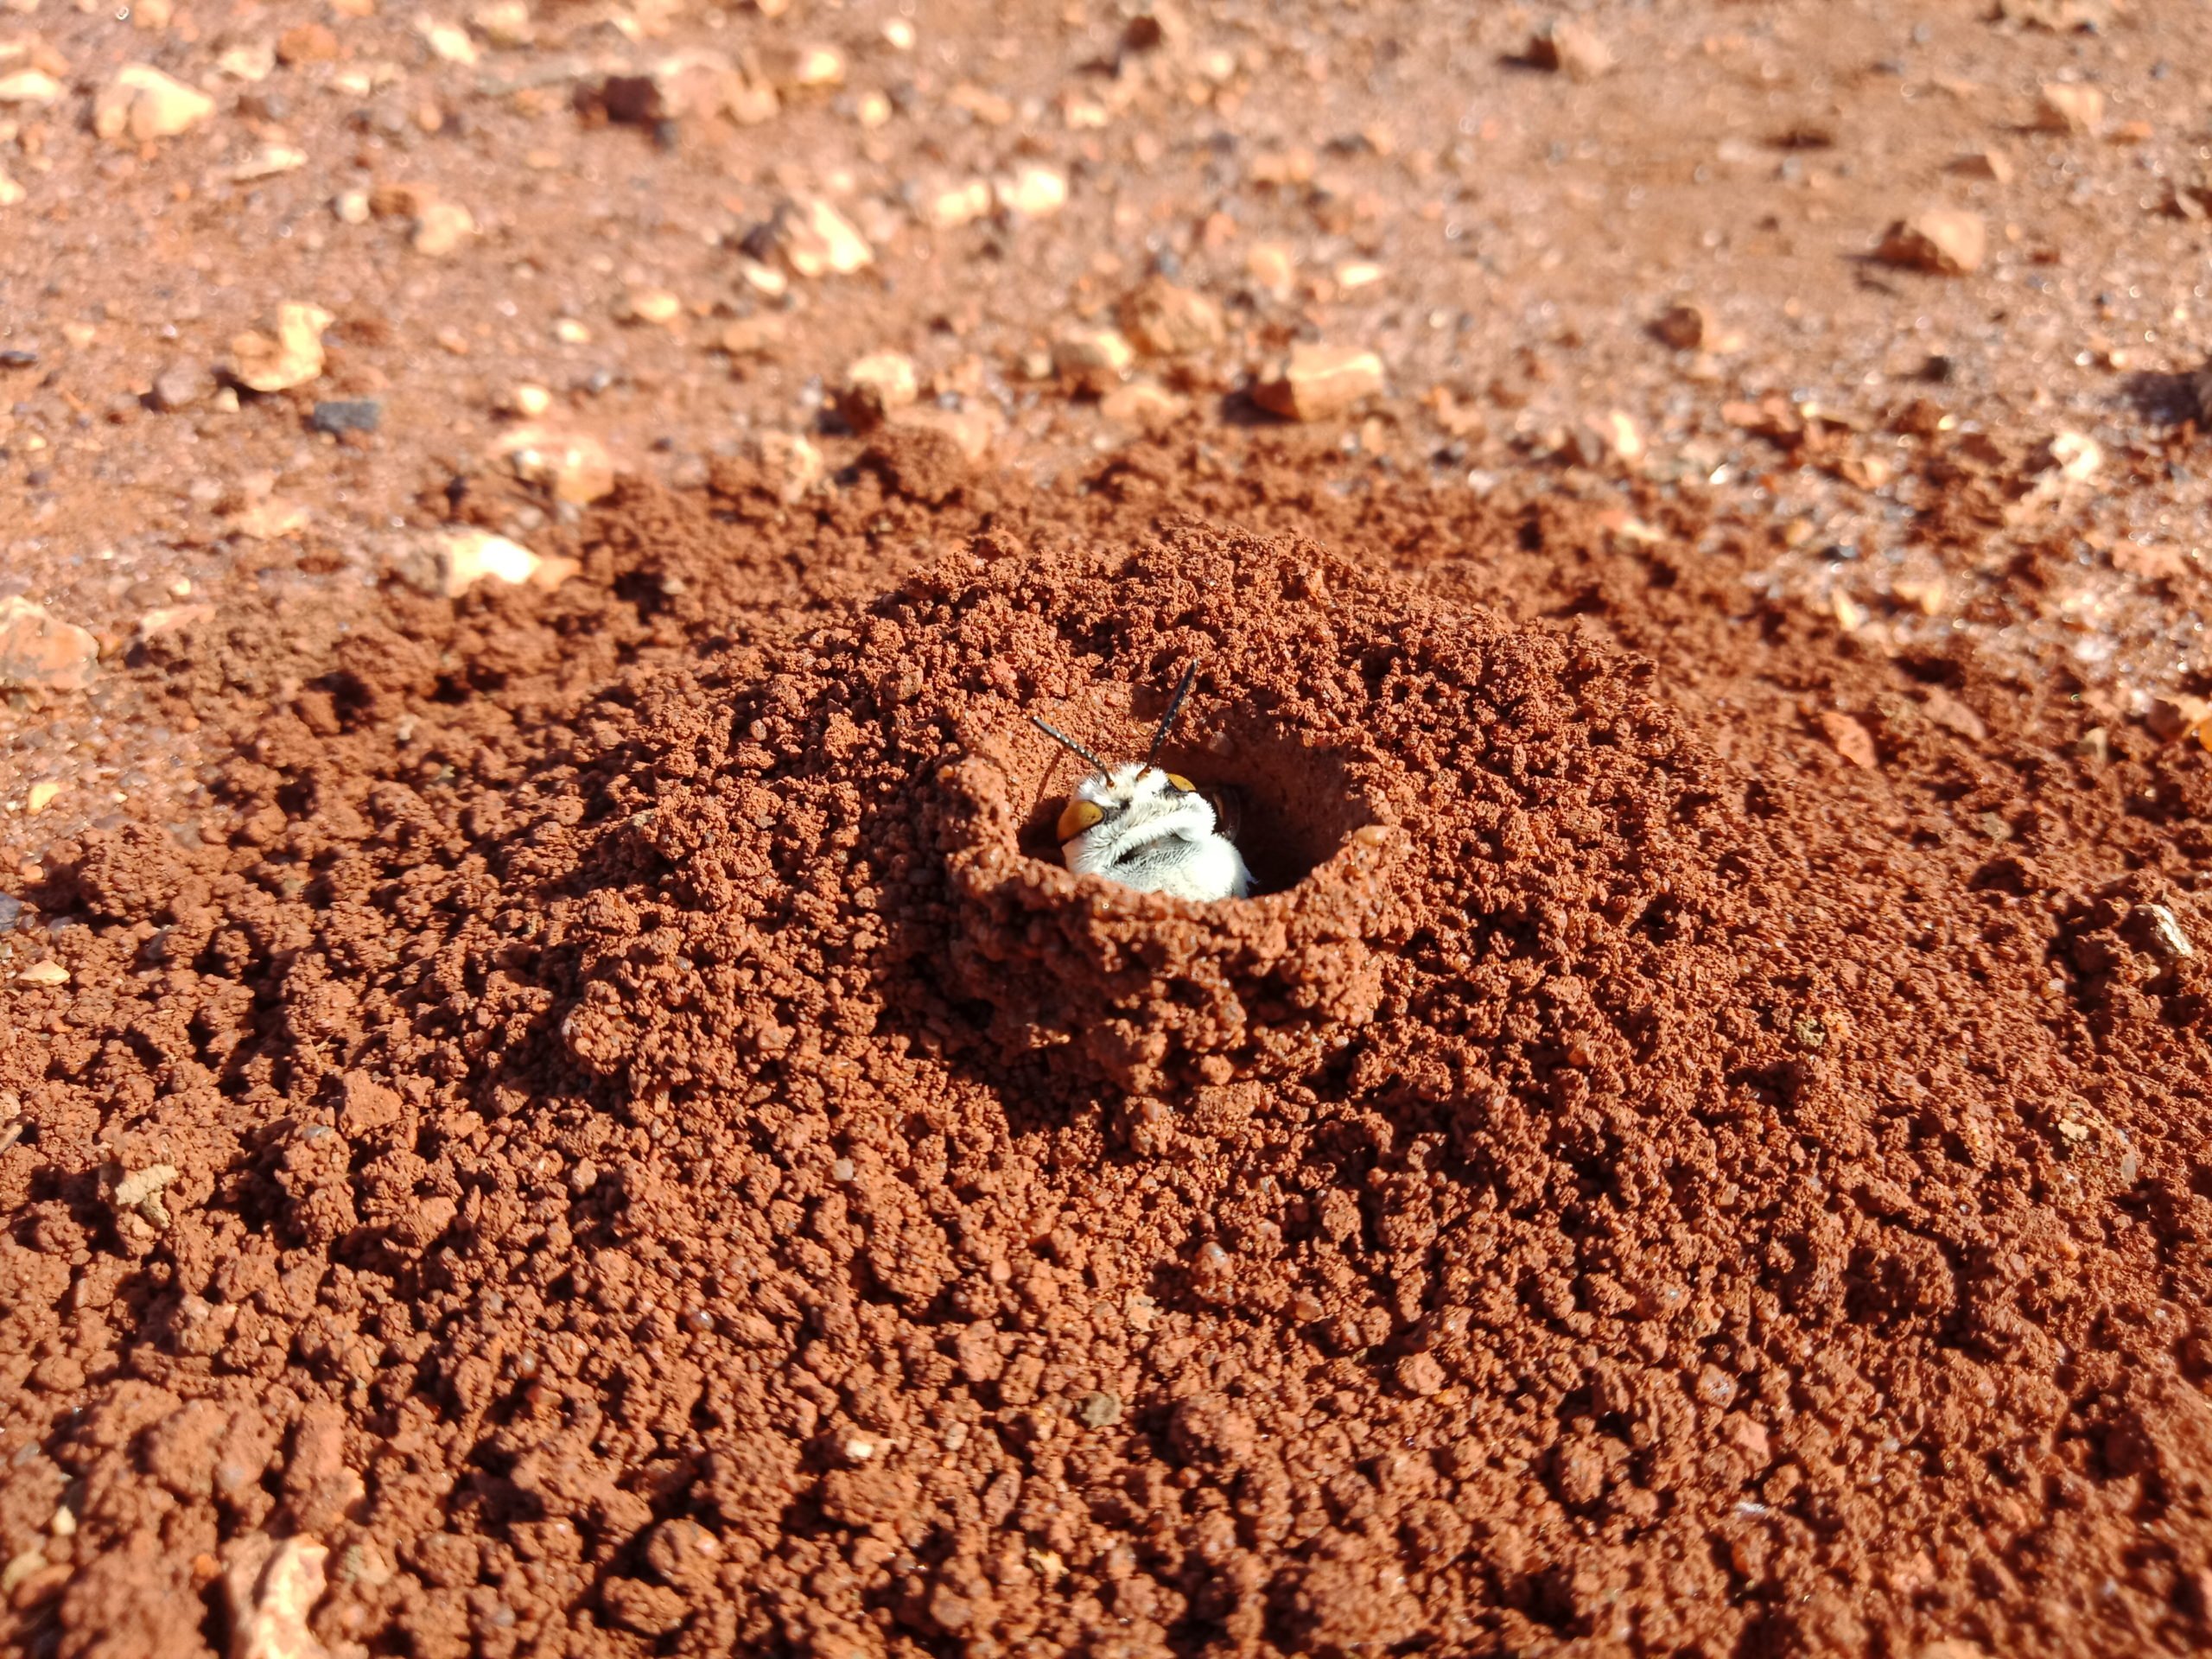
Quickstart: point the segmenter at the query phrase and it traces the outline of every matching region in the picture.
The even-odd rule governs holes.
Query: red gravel
[[[297,1532],[332,1548],[314,1630],[334,1654],[1548,1652],[2145,1653],[2212,1640],[2212,1171],[2208,1137],[2212,787],[2197,753],[2118,731],[2108,763],[2084,756],[2065,662],[2005,684],[1965,646],[1889,657],[1743,584],[1767,550],[1681,500],[1650,527],[1567,501],[1325,488],[1295,442],[1141,445],[1056,488],[966,472],[937,439],[867,454],[827,493],[791,507],[739,465],[688,497],[632,488],[576,535],[584,574],[559,589],[427,602],[397,587],[327,639],[206,621],[159,642],[148,675],[234,746],[200,822],[95,833],[53,864],[25,927],[71,982],[10,988],[0,1070],[16,1126],[0,1162],[3,1543],[16,1578],[0,1637],[55,1656],[196,1655],[225,1639],[221,1569]],[[1178,769],[1238,793],[1262,898],[1201,908],[1076,881],[1034,847],[1070,771],[1027,715],[1126,745],[1196,658]]]

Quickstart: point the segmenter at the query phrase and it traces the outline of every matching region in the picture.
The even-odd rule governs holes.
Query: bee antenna
[[[1186,669],[1146,755],[1145,766],[1151,766],[1164,743],[1194,683],[1198,663],[1194,660]]]
[[[1089,749],[1039,717],[1031,715],[1032,722],[1057,741],[1087,761],[1103,776],[1110,776],[1110,769]]]

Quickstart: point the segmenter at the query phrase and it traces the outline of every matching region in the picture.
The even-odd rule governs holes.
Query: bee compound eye
[[[1194,784],[1185,777],[1172,772],[1164,773],[1172,786],[1179,791],[1188,793],[1196,792]]]
[[[1081,799],[1071,799],[1058,817],[1056,831],[1058,840],[1064,844],[1100,823],[1104,816],[1103,809],[1096,803]]]

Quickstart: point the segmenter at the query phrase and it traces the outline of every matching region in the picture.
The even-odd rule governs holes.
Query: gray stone
[[[381,403],[372,399],[321,401],[315,404],[310,423],[315,431],[337,435],[350,432],[375,433],[381,423]]]
[[[172,412],[190,407],[211,395],[215,389],[213,375],[204,365],[187,360],[178,360],[165,367],[154,382],[149,400],[152,407],[159,411]]]

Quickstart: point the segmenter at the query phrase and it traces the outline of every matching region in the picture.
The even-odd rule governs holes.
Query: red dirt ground
[[[569,9],[478,16],[474,66],[429,52],[410,16],[176,7],[153,28],[46,4],[20,20],[58,91],[0,144],[25,194],[0,261],[24,379],[5,421],[5,585],[101,637],[91,690],[10,692],[0,1035],[0,1640],[36,1655],[1851,1653],[1885,1658],[2201,1651],[2212,1632],[2212,775],[2187,696],[2205,690],[2196,365],[2205,18],[2175,6],[1593,8],[1618,63],[1588,84],[1521,64],[1533,13],[1205,11],[1156,32],[1108,10],[916,16],[909,50],[864,6],[761,16]],[[1198,907],[1068,876],[1038,837],[1074,776],[1030,715],[1126,750],[1197,663],[1173,763],[1234,799],[1260,896]],[[680,111],[658,132],[602,122],[607,73],[711,47],[773,80],[777,46],[840,48],[847,76],[753,126]],[[1136,431],[1124,385],[1021,378],[1077,316],[1103,326],[1149,264],[1221,308],[1220,333],[1136,365],[1157,429]],[[139,400],[176,358],[206,370],[285,298],[336,314],[319,380],[167,411]],[[784,196],[842,200],[877,261],[765,307],[737,246]],[[1384,390],[1303,427],[1261,418],[1249,378],[1300,337],[1377,349]],[[518,382],[551,386],[549,431],[604,442],[622,481],[568,504],[486,448]],[[219,89],[207,124],[126,149],[77,119],[128,60]],[[1859,257],[1931,195],[1991,215],[1988,264],[1948,280]],[[468,203],[480,234],[442,258],[321,204],[403,181]],[[561,582],[441,591],[439,537],[468,524],[575,563]],[[853,436],[830,410],[855,356],[910,353],[929,414]],[[1065,210],[931,226],[938,188],[1033,164],[1066,175]],[[2043,83],[2102,86],[2096,132],[2038,126]],[[380,398],[376,434],[308,436],[315,403]],[[1703,347],[1669,349],[1643,327],[1679,297],[1709,312]],[[781,319],[768,360],[711,354],[731,321]],[[685,298],[673,324],[617,324],[607,307],[658,288]],[[246,188],[223,170],[269,143],[309,159]],[[282,36],[289,60],[241,85],[218,60]],[[814,480],[776,435],[805,428],[825,452]],[[1994,146],[2004,181],[1942,170]]]

